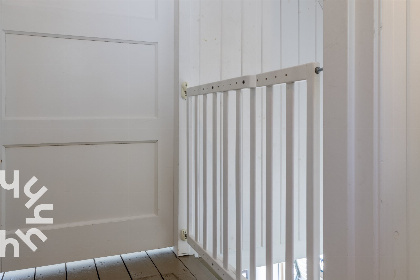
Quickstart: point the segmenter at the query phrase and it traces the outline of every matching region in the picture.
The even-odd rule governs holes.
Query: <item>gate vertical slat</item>
[[[239,280],[241,279],[242,264],[242,205],[242,189],[243,185],[242,174],[242,131],[243,127],[242,112],[242,94],[241,90],[237,90],[236,93],[236,171],[236,180],[235,184],[236,190],[236,200],[235,198],[236,206],[236,279]]]
[[[207,214],[208,208],[207,201],[208,203],[207,192],[208,188],[207,167],[207,163],[208,159],[207,154],[207,131],[208,127],[207,120],[207,95],[203,95],[203,141],[202,139],[203,146],[203,247],[206,251],[207,249],[207,244],[208,240],[207,233],[208,228],[207,223]]]
[[[229,141],[229,92],[223,92],[223,211],[223,235],[222,239],[223,247],[223,265],[225,269],[228,269],[229,263],[229,194],[229,145],[228,147]]]
[[[256,196],[257,198],[256,189],[257,181],[256,175],[256,171],[257,151],[256,147],[257,125],[257,121],[256,112],[257,108],[256,99],[256,88],[251,88],[250,95],[250,276],[250,280],[256,280]]]
[[[218,111],[218,94],[214,92],[213,97],[213,124],[212,122],[213,128],[213,152],[212,150],[213,158],[213,189],[213,247],[212,251],[214,259],[217,259],[217,252],[218,244],[217,240],[218,222],[218,209],[217,205],[218,189],[218,180],[219,176],[218,171],[218,151],[217,146],[219,136],[218,129],[217,121]]]
[[[320,254],[320,186],[319,173],[320,167],[318,163],[320,155],[319,154],[320,137],[319,133],[320,129],[319,84],[319,75],[313,75],[313,69],[307,67],[308,76],[307,81],[307,203],[307,260],[308,280],[318,280],[320,276],[319,262]]]
[[[199,96],[196,96],[195,99],[195,155],[195,207],[195,211],[194,215],[195,221],[195,231],[194,236],[196,241],[198,242],[199,240],[199,195],[200,173],[200,154],[199,142],[200,126],[199,103]]]
[[[294,275],[294,265],[293,267],[294,259],[294,153],[293,155],[294,147],[294,97],[294,83],[288,83],[286,86],[286,241],[286,262],[285,273],[286,279],[293,279]]]
[[[274,108],[273,95],[273,86],[267,86],[266,89],[266,246],[266,280],[273,280],[273,147],[274,137],[273,133],[274,125],[274,116],[273,112]]]
[[[187,232],[191,232],[191,225],[192,217],[190,201],[191,201],[191,186],[192,188],[191,179],[191,174],[192,166],[191,157],[193,153],[191,152],[192,144],[191,138],[192,136],[192,127],[191,129],[192,120],[191,115],[192,117],[191,109],[192,111],[192,104],[191,106],[192,99],[188,97],[187,102],[187,203]]]

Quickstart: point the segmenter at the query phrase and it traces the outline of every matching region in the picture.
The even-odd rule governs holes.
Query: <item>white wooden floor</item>
[[[127,280],[133,279],[152,280],[164,279],[165,280],[212,280],[221,279],[216,276],[205,266],[201,260],[193,256],[177,257],[170,248],[134,253],[67,263],[43,267],[0,273],[0,280],[21,280],[25,279],[44,280]]]

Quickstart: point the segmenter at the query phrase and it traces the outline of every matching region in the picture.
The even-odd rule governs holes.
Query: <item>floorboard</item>
[[[132,279],[135,280],[139,279],[158,280],[162,279],[159,272],[149,257],[145,252],[139,252],[137,253],[125,254],[121,256],[129,272]]]
[[[96,265],[98,272],[99,278],[102,280],[130,280],[130,277],[126,268],[122,260],[120,255],[115,255],[117,256],[112,256],[108,257],[100,258],[95,259]]]
[[[198,280],[217,280],[222,278],[217,277],[212,273],[210,271],[202,261],[194,256],[182,256],[184,257],[179,257],[180,260],[195,277]]]
[[[88,260],[72,262],[66,264],[67,274],[67,280],[98,280],[98,278],[95,264],[93,259],[89,259],[91,260]]]
[[[29,268],[31,269],[26,269],[14,271],[6,272],[5,273],[3,277],[3,280],[21,280],[34,279],[35,272],[35,268]]]
[[[58,265],[53,265],[41,267],[37,267],[36,270],[35,276],[35,280],[66,280],[66,269],[65,264],[56,264]]]
[[[160,249],[106,257],[73,262],[8,272],[0,272],[0,280],[221,280],[202,259],[191,256],[177,257],[171,248]]]
[[[171,249],[165,248],[167,249],[162,249],[147,251],[147,253],[153,262],[154,264],[161,274],[164,280],[176,280],[180,279],[185,280],[195,279],[195,278],[179,259],[175,255]]]

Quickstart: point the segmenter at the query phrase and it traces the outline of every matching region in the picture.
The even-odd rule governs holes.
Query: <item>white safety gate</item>
[[[188,242],[197,253],[224,279],[244,279],[242,273],[247,270],[249,279],[255,280],[257,276],[257,266],[266,266],[266,279],[272,280],[275,273],[273,268],[275,264],[285,261],[285,279],[294,279],[294,262],[297,257],[307,257],[307,280],[320,280],[319,256],[321,252],[320,215],[320,182],[321,162],[320,153],[321,129],[320,82],[319,73],[322,69],[316,62],[256,75],[245,76],[193,87],[187,89],[188,115]],[[296,99],[295,83],[306,81],[306,167],[306,201],[297,201],[306,204],[306,228],[305,253],[296,253],[295,221],[296,209],[295,188],[296,134],[296,115],[294,111]],[[285,164],[283,173],[274,164],[274,133],[276,129],[285,134]],[[275,104],[273,95],[278,93],[286,95],[285,127],[274,121]],[[258,129],[256,99],[257,94],[265,94],[266,108],[265,130]],[[285,174],[285,196],[279,200],[275,198],[280,186],[273,179],[275,173]],[[257,184],[257,164],[265,165],[265,186]],[[250,112],[243,112],[243,90],[249,91]],[[257,142],[265,140],[265,156],[257,156]],[[243,129],[249,129],[249,145],[244,149]],[[249,195],[245,197],[243,193],[244,178],[249,181]],[[282,237],[273,229],[277,227],[285,231],[285,240],[278,241]],[[232,95],[236,96],[236,108],[227,105]],[[286,83],[286,90],[276,91],[272,88]],[[249,127],[244,127],[244,116],[249,117]],[[249,206],[248,215],[243,214],[244,204]],[[285,208],[285,219],[281,219],[280,211]],[[263,211],[257,211],[259,203],[264,207]],[[235,150],[229,149],[234,139]],[[249,158],[249,163],[244,164],[244,158]],[[244,171],[244,165],[250,168]],[[257,195],[263,199],[257,201]],[[265,257],[265,264],[260,263]],[[266,158],[264,163],[258,162]],[[263,189],[258,191],[257,186]]]

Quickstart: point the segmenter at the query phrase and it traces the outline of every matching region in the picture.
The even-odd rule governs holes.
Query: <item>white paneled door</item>
[[[13,170],[20,170],[20,198],[14,198],[12,191],[2,189],[0,204],[1,230],[7,230],[7,238],[14,238],[20,242],[20,258],[13,258],[13,244],[7,245],[6,256],[1,261],[1,270],[5,271],[169,246],[173,245],[173,134],[174,130],[173,17],[173,1],[162,0],[2,0],[1,5],[1,159],[8,183],[13,181]],[[23,187],[33,175],[39,179],[30,190],[34,193],[44,185],[48,190],[29,210],[25,205],[28,200]],[[39,228],[48,239],[43,243],[35,234],[31,239],[38,249],[34,252],[14,233],[19,228],[23,232],[32,227]],[[54,219],[51,225],[26,225],[26,218],[34,217],[35,205],[53,203],[53,210],[40,211],[41,216]]]

